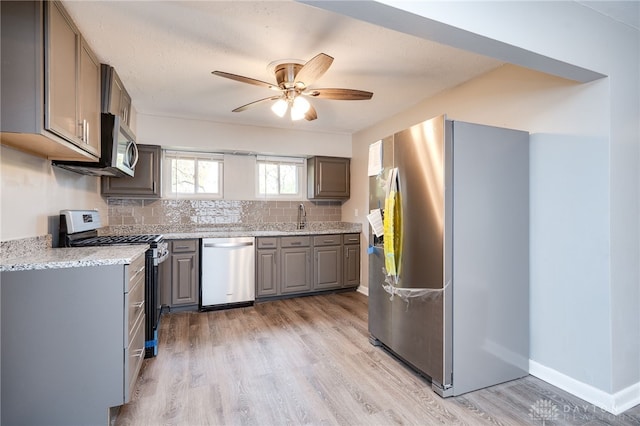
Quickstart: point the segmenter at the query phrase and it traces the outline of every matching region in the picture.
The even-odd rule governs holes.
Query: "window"
[[[276,157],[258,156],[256,161],[257,167],[257,176],[258,196],[274,198],[281,198],[298,199],[302,198],[302,177],[304,166],[304,159],[291,157]]]
[[[221,198],[223,185],[223,156],[219,154],[183,151],[165,151],[165,171],[164,176],[165,193],[169,196],[185,198]]]

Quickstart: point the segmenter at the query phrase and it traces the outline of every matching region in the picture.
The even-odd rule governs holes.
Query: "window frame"
[[[306,190],[305,171],[306,173],[306,159],[302,157],[268,156],[258,155],[256,156],[255,175],[256,173],[255,185],[255,194],[258,199],[291,200],[303,200],[305,196]],[[260,174],[259,172],[261,164],[274,164],[279,165],[296,166],[297,170],[296,176],[298,189],[297,193],[293,194],[283,194],[279,192],[278,194],[260,193]],[[280,192],[280,184],[278,189]]]
[[[163,150],[163,161],[164,165],[162,175],[164,198],[185,199],[222,199],[224,196],[224,158],[223,154],[210,152],[193,151],[185,150]],[[181,193],[172,191],[172,160],[194,160],[194,177],[196,184],[198,181],[198,170],[197,165],[198,161],[213,161],[218,163],[218,192],[214,193]]]

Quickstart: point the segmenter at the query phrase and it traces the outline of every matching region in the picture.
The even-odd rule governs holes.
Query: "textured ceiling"
[[[503,64],[497,60],[449,47],[293,1],[62,1],[100,60],[115,67],[132,97],[138,113],[209,120],[218,122],[288,128],[303,130],[353,133],[402,111],[443,90],[460,84]],[[311,100],[318,113],[318,120],[293,122],[276,117],[265,103],[237,114],[231,112],[234,108],[275,94],[268,89],[237,82],[212,75],[211,71],[220,70],[269,82],[276,82],[268,67],[269,62],[285,59],[307,60],[322,52],[334,57],[333,65],[312,87],[339,87],[373,91],[373,99],[368,101]],[[640,18],[640,1],[579,1],[583,5],[637,29]]]
[[[498,61],[424,40],[292,1],[179,1],[175,2],[127,1],[63,1],[65,6],[100,60],[115,67],[130,94],[139,113],[252,125],[289,128],[303,130],[353,133],[401,111],[444,89],[455,86],[501,65]],[[375,92],[370,101],[343,101],[311,99],[318,113],[318,120],[293,122],[274,116],[267,103],[239,113],[230,112],[237,107],[274,94],[268,89],[237,82],[212,75],[211,71],[220,70],[269,82],[276,82],[266,66],[273,61],[290,58],[305,61],[322,52],[334,57],[333,65],[312,87],[343,87]]]

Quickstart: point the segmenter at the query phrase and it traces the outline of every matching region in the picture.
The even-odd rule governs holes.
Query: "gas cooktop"
[[[70,244],[75,247],[98,246],[110,245],[141,244],[146,244],[157,243],[163,239],[163,235],[124,235],[120,236],[99,236],[73,240]]]

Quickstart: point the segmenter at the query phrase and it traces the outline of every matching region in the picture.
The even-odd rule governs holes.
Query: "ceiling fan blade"
[[[345,100],[368,100],[372,98],[373,94],[372,92],[352,89],[332,88],[322,88],[320,89],[312,89],[302,92],[303,95],[309,96],[322,99]]]
[[[222,77],[245,83],[268,88],[272,90],[281,91],[280,87],[276,85],[259,80],[247,77],[225,72],[221,71],[212,71],[212,74]]]
[[[295,83],[301,83],[303,87],[307,87],[321,77],[326,72],[333,62],[334,58],[323,53],[320,53],[308,61],[298,72],[295,77]]]
[[[244,111],[249,108],[261,103],[268,101],[272,101],[277,100],[281,98],[280,96],[271,96],[273,97],[264,98],[244,105],[234,109],[232,112],[240,112]]]
[[[311,121],[317,119],[317,113],[314,107],[311,105],[305,114],[305,118],[307,121]]]

